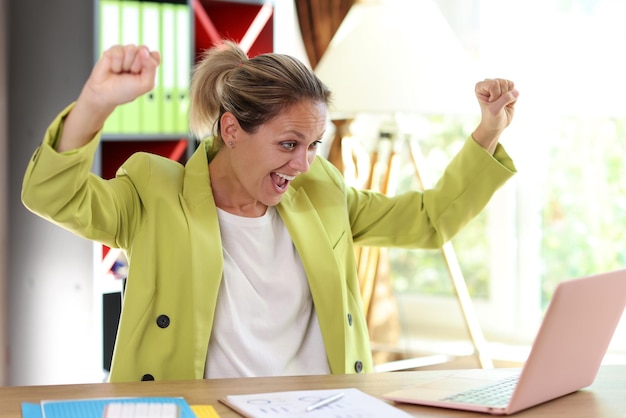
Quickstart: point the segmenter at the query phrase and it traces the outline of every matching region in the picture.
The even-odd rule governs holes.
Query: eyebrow
[[[300,131],[291,129],[284,131],[283,134],[292,134],[298,137],[299,139],[304,140],[306,139],[304,135]],[[321,140],[323,137],[325,133],[325,129],[317,138],[316,140]]]
[[[283,134],[292,134],[296,136],[300,139],[304,140],[305,139],[304,134],[303,135],[300,131],[292,129],[291,129],[284,131]]]

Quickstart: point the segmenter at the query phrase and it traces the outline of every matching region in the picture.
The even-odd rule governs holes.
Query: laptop
[[[382,395],[385,399],[406,403],[479,412],[495,415],[509,415],[571,393],[588,386],[594,381],[608,347],[626,306],[626,269],[623,269],[560,282],[556,288],[528,356],[522,368],[448,370],[420,373],[413,385]],[[499,399],[489,401],[482,392],[498,393],[493,386],[505,387]]]

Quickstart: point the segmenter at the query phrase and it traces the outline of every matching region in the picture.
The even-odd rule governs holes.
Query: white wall
[[[8,2],[4,0],[0,0],[0,169],[2,172],[0,175],[0,386],[6,384],[7,352],[8,347],[7,338],[7,324],[8,320],[6,275],[7,269],[7,243],[8,239],[7,234],[7,166],[7,124],[8,120],[7,115],[7,55],[7,48],[8,44],[7,39],[6,11]]]
[[[289,54],[310,65],[306,51],[303,42],[297,17],[294,0],[275,0],[274,21],[274,52]]]
[[[9,79],[8,88],[8,154],[7,158],[8,172],[8,190],[3,195],[8,203],[8,309],[9,313],[8,336],[9,350],[8,385],[26,385],[76,383],[92,380],[100,360],[94,350],[93,296],[92,244],[74,236],[27,211],[20,201],[21,182],[27,164],[53,117],[77,96],[93,64],[93,0],[6,0],[7,22],[9,45],[7,61]]]

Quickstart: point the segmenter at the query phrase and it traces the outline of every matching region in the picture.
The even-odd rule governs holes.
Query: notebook
[[[556,288],[527,358],[521,369],[480,369],[450,370],[439,373],[424,372],[424,378],[418,377],[414,385],[385,394],[383,398],[399,402],[472,411],[496,415],[509,415],[571,393],[590,385],[594,380],[626,305],[626,268],[561,282]],[[496,384],[509,387],[503,390],[509,394],[494,402],[479,399],[479,392],[488,392],[488,388]],[[476,399],[467,398],[473,391]]]

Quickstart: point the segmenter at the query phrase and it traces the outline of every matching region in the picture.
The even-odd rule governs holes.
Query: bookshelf
[[[100,149],[93,170],[105,178],[112,178],[121,164],[134,152],[149,151],[184,163],[195,149],[196,141],[189,136],[187,122],[188,98],[187,92],[192,66],[200,57],[203,51],[222,39],[236,40],[251,57],[263,53],[273,51],[273,1],[177,0],[154,1],[144,0],[94,0],[96,61],[104,49],[115,43],[129,43],[136,39],[161,52],[162,62],[157,73],[157,85],[153,91],[130,104],[119,107],[105,126]],[[94,251],[95,280],[95,314],[102,327],[102,364],[105,374],[110,368],[110,361],[119,319],[125,275],[116,268],[123,265],[125,261],[120,251],[96,244]],[[160,28],[165,32],[174,28],[175,36],[157,36]],[[132,25],[132,18],[140,22],[136,25]],[[122,33],[128,26],[129,34]],[[157,25],[154,16],[160,16]]]

